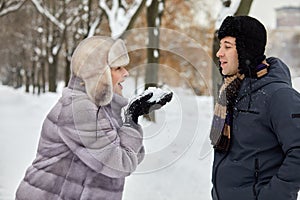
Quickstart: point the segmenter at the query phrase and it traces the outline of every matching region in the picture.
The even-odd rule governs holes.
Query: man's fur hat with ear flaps
[[[247,77],[255,77],[257,71],[256,67],[267,57],[264,55],[267,38],[266,30],[263,24],[256,19],[249,16],[228,16],[222,23],[220,28],[218,32],[218,36],[219,40],[220,40],[227,36],[236,37],[236,47],[238,55],[239,65],[239,72]]]
[[[129,58],[127,50],[124,41],[120,39],[114,40],[112,38],[103,36],[95,36],[82,40],[75,50],[72,56],[71,63],[71,68],[72,76],[78,77],[83,80],[87,94],[92,101],[98,106],[103,106],[108,104],[111,102],[113,95],[113,88],[110,68],[125,66],[129,64]]]

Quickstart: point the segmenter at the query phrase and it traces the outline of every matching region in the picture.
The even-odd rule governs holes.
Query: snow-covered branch
[[[45,8],[41,5],[40,0],[31,0],[31,1],[39,12],[43,15],[44,15],[62,31],[65,29],[65,25],[62,23],[54,16],[48,11],[49,10]]]
[[[143,2],[143,0],[135,0],[131,5],[125,4],[123,0],[121,5],[119,4],[119,0],[113,0],[111,8],[106,4],[110,1],[104,0],[99,0],[99,7],[103,9],[106,14],[108,18],[112,38],[117,38],[125,32],[131,21],[133,17],[136,13]]]
[[[99,15],[92,24],[89,31],[88,36],[89,37],[93,36],[95,33],[96,29],[100,23],[101,19],[101,18]]]
[[[241,0],[231,0],[231,2],[229,6],[228,7],[223,4],[223,5],[219,14],[216,21],[215,26],[216,31],[221,25],[221,24],[223,21],[227,16],[231,16],[235,14],[237,10],[238,9],[241,2]]]
[[[152,0],[147,0],[146,3],[146,7],[148,7],[152,4]]]
[[[26,1],[27,0],[16,0],[18,1],[12,0],[1,0],[0,3],[0,17],[5,15],[11,12],[17,11]]]
[[[122,6],[126,9],[130,8],[129,7],[128,2],[127,4],[126,0],[121,0],[121,2]]]

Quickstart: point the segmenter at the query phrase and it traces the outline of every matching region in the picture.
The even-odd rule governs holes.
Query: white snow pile
[[[172,90],[173,94],[173,100],[156,112],[155,113],[156,123],[150,122],[144,119],[139,119],[144,129],[144,143],[146,151],[146,155],[144,160],[133,174],[127,178],[124,191],[124,200],[157,200],[170,199],[174,200],[191,199],[210,199],[210,191],[211,185],[210,181],[211,167],[211,148],[209,144],[208,137],[212,115],[212,97],[196,97],[185,89],[178,88]],[[5,86],[0,85],[0,108],[1,112],[0,119],[0,156],[1,160],[0,165],[0,200],[10,200],[14,199],[16,190],[20,182],[23,178],[26,170],[30,165],[35,157],[42,124],[46,116],[61,95],[61,91],[56,94],[50,93],[43,94],[39,96],[24,93],[24,88],[16,90]],[[127,88],[128,92],[124,91],[124,96],[129,97],[128,93],[134,91]],[[156,95],[161,94],[159,89]]]
[[[168,92],[160,88],[154,87],[150,87],[145,91],[150,92],[154,93],[153,94],[152,97],[147,101],[149,102],[159,102],[162,98],[171,93],[172,92]]]

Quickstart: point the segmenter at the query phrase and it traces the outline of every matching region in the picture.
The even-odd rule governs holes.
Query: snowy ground
[[[145,143],[147,154],[145,159],[134,174],[127,179],[124,200],[130,200],[139,199],[143,200],[164,199],[210,199],[210,174],[211,152],[210,146],[206,143],[205,148],[201,148],[208,135],[210,122],[212,115],[212,97],[196,97],[182,89],[175,89],[173,101],[156,113],[156,117],[157,123],[150,123],[145,120],[142,122],[144,127]],[[0,108],[1,112],[0,119],[0,156],[1,160],[0,165],[0,200],[9,200],[14,199],[15,190],[21,180],[24,176],[25,171],[35,157],[36,150],[42,123],[46,115],[60,96],[60,92],[56,94],[47,93],[40,96],[30,94],[26,94],[21,90],[16,90],[4,86],[0,86]],[[127,95],[131,95],[131,91],[127,90]]]
[[[172,102],[156,113],[157,124],[142,121],[145,132],[145,143],[147,154],[145,159],[134,174],[127,178],[124,194],[124,200],[180,200],[184,199],[191,200],[209,200],[211,184],[210,181],[212,154],[207,138],[209,132],[213,109],[211,97],[196,97],[183,89],[173,89],[174,95]],[[16,90],[0,85],[0,108],[1,112],[0,117],[0,200],[13,200],[16,188],[23,177],[26,169],[34,159],[42,123],[47,113],[60,96],[60,92],[53,94],[48,93],[38,96],[23,93],[23,90]],[[294,87],[300,91],[300,78],[294,80]],[[129,91],[124,91],[124,94],[131,95]]]

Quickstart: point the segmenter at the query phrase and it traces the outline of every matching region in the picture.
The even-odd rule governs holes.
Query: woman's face
[[[228,36],[221,39],[220,43],[220,47],[216,55],[219,59],[221,68],[222,68],[222,74],[225,75],[233,75],[237,73],[238,71],[238,56],[236,46],[236,39],[233,37]]]
[[[129,74],[127,70],[126,71],[125,67],[114,67],[116,68],[111,68],[112,81],[113,85],[113,89],[114,93],[116,93],[120,95],[122,95],[122,92],[123,86],[120,84],[125,81],[125,79]]]

